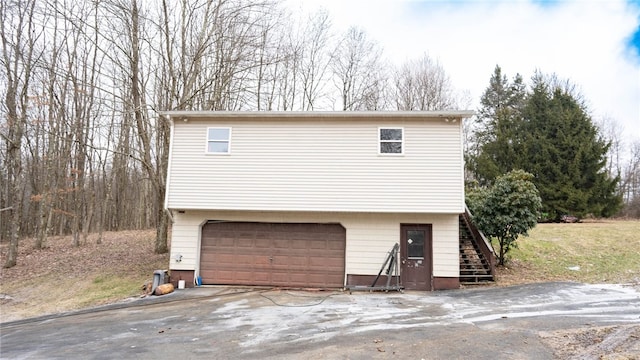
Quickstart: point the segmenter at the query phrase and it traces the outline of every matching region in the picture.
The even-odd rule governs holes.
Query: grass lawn
[[[498,284],[546,281],[574,281],[590,283],[640,283],[640,221],[610,220],[600,220],[569,224],[540,224],[530,231],[530,236],[518,238],[518,248],[512,250],[508,253],[506,267],[498,269]]]

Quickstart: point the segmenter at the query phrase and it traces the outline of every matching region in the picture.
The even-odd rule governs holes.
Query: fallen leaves
[[[46,274],[58,273],[70,276],[85,274],[89,270],[102,270],[138,271],[162,256],[153,254],[153,245],[154,230],[131,231],[105,232],[101,244],[96,244],[99,234],[90,234],[86,242],[78,247],[74,247],[71,236],[61,237],[57,236],[47,239],[47,247],[40,250],[34,249],[35,239],[30,238],[21,240],[18,256],[18,264],[14,267],[0,271],[0,282],[4,284],[16,280],[27,281]],[[4,262],[5,248],[8,244],[3,244],[0,253],[0,262]]]
[[[0,270],[0,280],[3,296],[0,302],[3,318],[7,321],[50,313],[72,310],[77,308],[101,304],[108,300],[117,301],[136,294],[140,285],[136,285],[128,294],[109,294],[112,285],[134,280],[139,284],[152,279],[154,269],[165,269],[169,263],[168,254],[154,255],[154,244],[155,230],[137,230],[103,233],[102,244],[97,244],[98,234],[90,234],[80,247],[74,247],[71,236],[55,236],[47,239],[45,249],[35,250],[35,238],[21,239],[18,256],[18,264],[12,268]],[[106,294],[101,299],[87,300],[90,291],[92,295],[103,290]],[[4,262],[7,244],[0,245],[0,262]]]

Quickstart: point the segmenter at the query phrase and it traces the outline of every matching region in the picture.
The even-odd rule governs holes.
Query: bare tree
[[[168,251],[167,235],[168,231],[168,220],[162,209],[162,203],[164,199],[165,190],[164,177],[160,172],[163,168],[160,166],[154,166],[154,162],[152,158],[152,153],[154,149],[152,141],[152,131],[146,104],[145,95],[141,86],[143,82],[141,71],[141,56],[140,51],[142,40],[140,37],[141,21],[137,0],[132,0],[130,10],[130,23],[126,23],[130,32],[130,55],[129,60],[131,80],[130,86],[131,102],[128,109],[132,111],[137,132],[142,160],[142,165],[158,194],[154,202],[154,206],[157,214],[156,221],[156,230],[155,253],[164,253]],[[169,141],[166,138],[161,141]]]
[[[290,22],[288,31],[281,34],[280,43],[278,50],[282,57],[280,64],[274,71],[273,75],[274,81],[274,88],[277,88],[277,108],[286,111],[296,110],[300,108],[297,104],[299,90],[300,74],[300,69],[302,58],[302,47],[303,45],[300,34],[294,30],[293,26]],[[299,102],[302,104],[302,97]]]
[[[327,79],[327,72],[331,55],[326,52],[329,44],[331,23],[327,11],[319,11],[310,18],[307,26],[303,34],[302,45],[300,55],[300,67],[298,70],[300,74],[302,99],[301,108],[304,111],[311,111],[317,108],[319,100],[324,94],[324,89]]]
[[[381,84],[385,82],[384,71],[381,62],[382,51],[375,42],[369,40],[363,30],[351,26],[340,41],[332,57],[331,68],[334,78],[334,83],[339,91],[343,110],[381,110],[380,100]]]
[[[162,1],[157,8],[142,8],[137,0],[112,0],[104,7],[118,25],[112,26],[115,30],[105,36],[110,44],[110,49],[115,49],[118,55],[112,57],[112,63],[124,75],[117,78],[118,88],[126,89],[126,93],[121,95],[123,126],[132,126],[135,131],[136,142],[134,146],[123,153],[134,154],[155,193],[152,203],[155,212],[156,242],[156,253],[167,252],[168,219],[163,208],[169,139],[169,125],[164,119],[158,117],[152,110],[236,110],[257,101],[250,96],[262,93],[248,89],[256,83],[254,69],[263,69],[269,62],[262,56],[262,63],[256,62],[256,53],[269,47],[265,44],[266,34],[273,25],[265,16],[273,6],[269,0],[259,2],[244,0],[217,1],[211,0],[172,2]],[[263,83],[259,75],[257,83]]]
[[[193,0],[145,2],[138,0],[106,0],[89,2],[78,0],[0,0],[2,51],[0,79],[1,111],[7,122],[0,125],[0,167],[0,239],[7,237],[12,241],[7,264],[15,262],[18,237],[28,235],[36,236],[36,248],[46,247],[47,236],[72,234],[74,245],[81,246],[91,231],[98,231],[98,243],[104,231],[148,227],[157,228],[155,252],[167,252],[168,219],[163,209],[169,140],[169,123],[156,115],[158,110],[309,110],[332,109],[334,100],[340,99],[344,110],[379,110],[389,108],[388,83],[380,49],[359,30],[353,29],[346,33],[339,45],[335,45],[327,12],[319,11],[304,21],[294,21],[277,0]]]
[[[610,117],[603,117],[596,125],[598,126],[600,133],[610,144],[607,155],[607,170],[610,176],[615,177],[620,175],[622,171],[622,157],[624,154],[624,147],[623,134],[624,130],[619,122]]]
[[[258,29],[260,37],[258,38],[256,51],[251,61],[255,66],[253,73],[255,89],[247,88],[247,92],[254,95],[254,100],[247,99],[246,106],[251,109],[268,111],[277,109],[277,96],[278,82],[284,69],[283,63],[288,55],[285,50],[286,48],[286,42],[283,36],[286,32],[286,25],[283,23],[284,13],[272,5],[265,9],[272,16],[265,15],[259,22]]]
[[[394,76],[397,110],[445,110],[455,108],[455,101],[453,91],[453,87],[449,78],[440,64],[425,54],[422,58],[405,62],[396,72]]]
[[[36,42],[42,31],[35,28],[34,20],[35,0],[12,2],[2,0],[0,11],[0,36],[2,43],[2,68],[6,86],[3,111],[6,111],[7,124],[1,135],[6,147],[6,163],[7,173],[6,192],[7,206],[2,208],[11,208],[11,216],[9,222],[9,234],[10,242],[4,267],[8,268],[17,265],[17,254],[20,231],[24,180],[22,176],[22,141],[28,117],[30,100],[29,93],[32,69],[38,56],[36,52]]]
[[[610,144],[607,154],[607,171],[612,178],[619,177],[618,190],[622,197],[624,205],[621,215],[633,217],[640,217],[640,142],[636,141],[631,143],[627,146],[624,140],[624,129],[622,125],[612,117],[604,117],[596,123],[602,138]]]
[[[622,211],[622,215],[635,218],[640,218],[640,141],[637,140],[631,144],[629,154],[629,160],[623,168],[620,185],[625,205]]]

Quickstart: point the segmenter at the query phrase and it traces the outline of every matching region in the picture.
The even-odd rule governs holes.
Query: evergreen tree
[[[539,190],[543,203],[542,212],[547,219],[558,221],[564,215],[572,215],[580,217],[590,214],[597,216],[611,216],[619,207],[622,199],[614,193],[619,179],[611,179],[606,172],[606,155],[609,145],[599,137],[597,129],[584,106],[567,90],[549,83],[539,73],[533,77],[533,89],[526,102],[521,130],[522,138],[522,169],[534,174],[534,182]]]
[[[476,121],[475,139],[477,143],[477,154],[467,157],[468,163],[478,182],[483,185],[487,185],[499,176],[514,169],[520,168],[519,163],[520,156],[518,147],[520,142],[518,128],[521,123],[521,111],[525,100],[526,89],[521,76],[517,75],[510,83],[497,64],[490,80],[490,84],[481,97],[481,104]]]
[[[596,216],[611,216],[619,209],[622,201],[616,190],[619,179],[610,177],[606,170],[606,155],[609,144],[601,138],[580,96],[570,82],[560,80],[556,77],[536,73],[532,79],[532,87],[528,94],[519,74],[510,83],[502,73],[500,67],[496,66],[488,87],[482,96],[476,124],[476,154],[467,154],[467,165],[481,186],[491,185],[497,177],[512,170],[521,169],[534,175],[534,183],[539,190],[543,203],[542,213],[545,220],[560,221],[563,215],[582,217],[590,214]]]

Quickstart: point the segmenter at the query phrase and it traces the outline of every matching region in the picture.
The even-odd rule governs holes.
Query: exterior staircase
[[[465,285],[480,284],[495,281],[495,255],[492,246],[480,231],[473,224],[471,220],[471,215],[467,207],[464,213],[459,215],[459,236],[460,240],[459,244],[460,254],[460,275],[459,279],[461,284]]]

